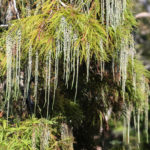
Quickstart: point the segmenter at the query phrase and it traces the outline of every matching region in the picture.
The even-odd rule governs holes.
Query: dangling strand
[[[101,0],[101,16],[102,24],[104,24],[104,23],[105,18],[104,20],[105,13],[105,5],[104,0]]]
[[[23,106],[23,110],[25,111],[27,107],[26,105],[27,91],[27,68],[26,66],[24,70],[24,74],[23,76],[22,74],[22,79],[24,75],[23,87],[24,87],[24,95],[22,104]]]
[[[127,144],[129,144],[130,140],[130,126],[131,114],[131,110],[129,109],[131,109],[129,105],[129,108],[127,110]]]
[[[48,58],[49,56],[48,61],[48,95],[47,108],[47,119],[49,116],[49,110],[50,96],[50,92],[51,88],[50,90],[51,86],[51,49],[49,52]]]
[[[110,0],[107,0],[106,3],[106,30],[108,33],[108,29],[110,22]]]
[[[102,23],[103,25],[106,20],[106,29],[108,33],[108,27],[111,26],[115,29],[118,28],[116,27],[122,23],[122,20],[124,20],[124,12],[126,8],[126,0],[119,1],[115,0],[105,0],[107,1],[101,0],[101,17]]]
[[[60,47],[61,49],[60,45],[60,41],[58,37],[56,40],[56,52],[55,56],[56,54],[55,59],[55,73],[54,86],[54,93],[52,106],[52,110],[53,110],[55,98],[56,91],[58,83],[58,77],[59,63],[59,55],[61,50]]]
[[[79,52],[79,47],[78,45],[76,50],[77,52],[77,58],[76,62],[77,60],[76,69],[76,88],[74,101],[76,101],[77,93],[78,87],[78,83],[79,69],[79,61],[80,57]]]
[[[71,44],[72,44],[74,39],[72,38],[71,34],[72,30],[72,26],[68,26],[66,21],[65,17],[62,17],[60,25],[61,29],[63,32],[63,39],[64,37],[63,41],[64,39],[63,44],[63,49],[64,61],[63,66],[64,70],[63,79],[65,79],[65,83],[68,89],[68,84],[71,68],[72,70],[72,66],[70,65],[73,65],[72,59],[71,55],[72,56]]]
[[[45,97],[44,108],[47,102],[47,97],[48,83],[48,59],[49,59],[47,55],[46,57],[46,61],[45,74]]]
[[[127,124],[126,120],[127,122],[126,117],[125,115],[123,118],[123,142],[126,143],[126,137],[127,135],[126,136],[127,130]]]
[[[39,62],[38,57],[38,50],[36,53],[35,67],[35,80],[34,93],[35,100],[34,113],[36,113],[37,97],[37,93],[38,81],[38,60]]]
[[[135,52],[134,40],[133,36],[131,36],[130,47],[131,56],[132,68],[132,77],[134,73],[134,58],[136,51]]]
[[[134,125],[135,132],[137,129],[137,121],[136,116],[137,118],[136,111],[135,109],[133,112]]]
[[[7,108],[7,119],[8,121],[9,113],[9,107],[11,94],[12,80],[12,67],[11,69],[12,63],[12,45],[13,47],[12,43],[12,40],[11,35],[8,35],[6,38],[6,55],[7,69],[7,73],[6,88],[6,94]]]
[[[128,58],[128,50],[127,52],[128,48],[128,43],[126,43],[122,42],[121,47],[120,62],[120,70],[122,77],[122,84],[123,98],[123,102],[125,98],[125,89],[127,76],[127,72]]]
[[[73,34],[71,42],[71,46],[70,59],[70,67],[71,71],[70,72],[74,71],[73,70],[73,62],[74,48],[74,36]]]
[[[26,16],[31,16],[31,10],[30,1],[26,7]]]
[[[114,9],[113,5],[114,7],[114,0],[110,0],[110,25],[114,26],[112,25],[114,25],[114,21],[113,18],[114,20],[113,14],[114,16],[113,7]]]
[[[137,131],[138,133],[137,132],[138,136],[138,144],[140,144],[140,109],[138,109],[137,124]]]
[[[136,95],[136,73],[134,71],[133,76],[133,85],[135,93]]]
[[[123,12],[122,10],[123,21],[124,19],[124,12],[126,9],[126,5],[127,1],[126,3],[127,0],[123,0],[122,7]]]
[[[103,42],[104,41],[100,40],[100,48],[102,52],[101,60],[102,59],[101,61],[100,59],[100,63],[101,73],[101,82],[103,78],[103,74],[105,70],[105,64],[103,60],[103,55],[104,51],[103,46]]]
[[[63,55],[64,59],[63,66],[64,72],[63,77],[65,80],[66,71],[66,67],[67,53],[67,34],[68,36],[67,31],[67,23],[65,17],[62,17],[61,20],[60,27],[61,25],[61,29],[63,32],[63,37],[64,37],[63,41],[64,39],[63,43],[63,47],[64,57]]]
[[[144,74],[141,79],[141,85],[142,93],[145,93],[145,97],[144,100],[145,98],[145,103],[143,107],[144,107],[145,119],[145,127],[146,141],[148,144],[148,114],[149,108],[148,99],[148,95],[149,89],[148,87],[147,89],[148,85],[146,87],[146,80]]]
[[[75,78],[76,66],[75,68],[76,60],[76,49],[74,47],[75,47],[75,43],[77,39],[77,35],[75,33],[73,37],[74,44],[73,49],[73,74],[72,85],[72,89],[73,87]]]
[[[86,50],[87,62],[87,83],[89,79],[89,75],[90,63],[90,44],[88,42],[86,46]]]
[[[145,103],[145,127],[146,139],[146,143],[149,143],[149,139],[148,128],[149,120],[148,122],[149,118],[148,114],[149,110],[149,106],[148,99],[149,101],[148,95]]]
[[[86,4],[86,11],[84,11],[88,14],[89,14],[90,6],[90,0],[87,0],[85,6]]]
[[[113,55],[112,57],[112,67],[113,79],[115,82],[115,59]]]
[[[105,92],[103,88],[101,88],[101,91],[102,101],[104,105],[104,108],[108,107],[107,106],[105,96],[106,98]]]
[[[42,3],[40,2],[42,1],[37,1],[36,5],[36,9],[35,10],[34,15],[37,15],[39,11],[39,7],[40,8]]]
[[[149,85],[146,87],[148,87],[147,91],[147,95],[145,103],[145,128],[146,138],[146,142],[149,143],[149,135],[148,130],[149,126],[148,128],[149,120],[149,114],[148,116],[149,110],[149,101],[148,103],[149,99],[149,93],[148,95],[149,89]]]
[[[32,47],[30,46],[28,54],[28,75],[27,84],[27,88],[26,93],[27,91],[26,95],[27,97],[28,93],[30,84],[32,69]]]
[[[73,27],[69,26],[69,28],[67,32],[67,36],[66,34],[67,38],[67,56],[66,69],[66,84],[68,89],[68,84],[70,73],[70,64],[71,58],[70,60],[71,48],[71,31],[72,29],[71,28]]]
[[[17,36],[16,51],[16,71],[15,69],[16,76],[15,74],[16,78],[15,76],[16,81],[15,86],[15,97],[17,101],[18,97],[19,91],[20,75],[20,56],[21,42],[21,31],[19,30],[18,29]]]
[[[132,77],[133,83],[133,85],[135,93],[136,95],[136,73],[134,71],[134,58],[136,51],[135,52],[134,39],[132,35],[131,34],[130,47],[130,52],[132,67],[132,75],[133,79]]]

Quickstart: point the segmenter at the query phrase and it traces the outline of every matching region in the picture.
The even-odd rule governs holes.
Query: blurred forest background
[[[141,59],[148,70],[150,70],[150,0],[135,0],[134,11],[133,9],[134,14],[137,19],[138,25],[135,35],[136,41],[136,48],[139,59]]]
[[[150,70],[150,0],[133,0],[133,13],[135,17],[137,22],[137,26],[134,31],[135,42],[135,46],[137,55],[136,54],[137,59],[141,60],[146,69]],[[121,137],[119,141],[119,139],[122,128],[122,126],[120,122],[118,121],[116,121],[116,123],[110,121],[110,128],[113,128],[112,133],[111,131],[110,135],[104,135],[106,136],[104,141],[107,143],[109,143],[106,147],[106,149],[117,150],[122,150],[126,149],[131,150],[138,150],[136,149],[145,150],[149,150],[150,148],[150,144],[147,143],[146,144],[144,136],[141,140],[142,140],[140,147],[137,146],[137,143],[136,138],[133,133],[134,132],[132,129],[131,133],[131,137],[130,146],[129,145],[124,147],[121,142]],[[149,122],[149,137],[150,135],[150,120]],[[149,112],[149,120],[150,118],[150,110]],[[149,97],[149,101],[150,103],[150,99]]]
[[[141,60],[146,68],[146,69],[150,70],[150,0],[133,0],[133,13],[135,17],[137,22],[137,26],[134,33],[133,33],[135,36],[135,46],[137,54],[136,57]],[[118,146],[120,145],[118,140],[114,140],[110,142],[113,145],[112,150],[122,150],[122,147]],[[137,150],[136,142],[137,141],[133,139],[135,138],[133,135],[131,142],[132,140],[130,147],[129,147],[125,149],[133,150]],[[140,150],[149,150],[150,148],[150,144],[146,144],[145,141],[144,137],[142,140],[143,142],[141,145]],[[114,128],[114,131],[112,132],[116,133],[114,135],[118,136],[116,135],[120,132],[116,132],[119,131],[119,127],[118,128]],[[149,137],[150,135],[150,120],[149,122]],[[149,119],[150,117],[150,112],[149,114]],[[118,127],[119,125],[119,123],[117,123]],[[112,126],[113,128],[113,125]]]

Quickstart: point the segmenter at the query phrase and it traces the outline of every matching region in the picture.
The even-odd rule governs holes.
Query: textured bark
[[[6,9],[4,1],[0,0],[0,24],[5,24],[5,17]]]
[[[12,20],[17,19],[19,16],[18,9],[17,11],[16,5],[16,1],[14,0],[5,1],[5,0],[4,1],[0,0],[0,24],[3,24],[4,25],[8,23]]]
[[[14,4],[13,0],[11,0],[8,4],[8,6],[6,14],[6,23],[10,22],[12,20],[17,18],[17,14]]]
[[[43,125],[42,124],[43,128],[40,140],[40,150],[44,150],[48,148],[49,147],[50,133],[49,128],[46,126]]]
[[[67,143],[69,145],[68,148],[69,150],[73,150],[73,138],[74,140],[73,135],[72,128],[67,125],[66,123],[62,123],[61,126],[61,139],[64,140],[64,141],[69,139],[69,144]]]

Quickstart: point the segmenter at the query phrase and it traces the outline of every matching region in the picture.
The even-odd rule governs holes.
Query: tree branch
[[[13,0],[14,6],[15,12],[16,10],[17,18],[20,19],[18,10],[16,6],[16,0]]]
[[[142,12],[138,14],[135,16],[138,20],[138,18],[143,18],[150,17],[150,13],[146,12]]]

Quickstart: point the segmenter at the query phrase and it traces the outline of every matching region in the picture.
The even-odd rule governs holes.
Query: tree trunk
[[[67,125],[66,123],[62,123],[61,126],[61,139],[67,142],[65,142],[68,146],[68,150],[73,150],[73,143],[74,139],[73,135],[72,128]]]

